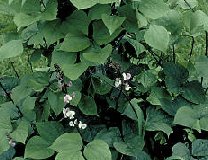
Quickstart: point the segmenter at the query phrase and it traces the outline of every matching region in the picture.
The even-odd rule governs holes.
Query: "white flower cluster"
[[[68,108],[63,108],[64,119],[65,118],[74,119],[75,112],[71,110],[69,109],[71,108],[66,107]]]
[[[74,97],[67,94],[64,96],[64,103],[69,103],[73,98]]]
[[[85,124],[80,121],[79,120],[79,124],[77,119],[73,120],[71,119],[74,119],[75,113],[75,111],[74,111],[67,107],[68,108],[63,108],[64,119],[65,118],[69,118],[71,121],[69,123],[70,126],[73,127],[76,125],[79,125],[77,126],[81,129],[85,129],[87,126],[87,124]]]
[[[6,135],[7,137],[8,142],[11,147],[15,147],[16,145],[17,144],[15,140],[13,140],[9,134]]]
[[[116,78],[115,83],[115,87],[117,88],[121,86],[123,84],[125,88],[126,91],[130,90],[131,87],[129,85],[127,81],[131,79],[131,77],[132,77],[130,73],[124,73],[126,72],[122,73],[123,78],[123,82],[121,79],[122,78]]]

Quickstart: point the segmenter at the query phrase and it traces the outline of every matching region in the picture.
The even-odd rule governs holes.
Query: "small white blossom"
[[[75,119],[74,122],[74,124],[77,124],[77,119]]]
[[[71,119],[73,119],[75,114],[75,112],[71,110],[69,109],[71,108],[64,108],[63,110],[64,118],[68,118],[69,117]]]
[[[73,98],[73,97],[67,94],[64,96],[64,103],[69,103]]]
[[[80,129],[85,129],[87,126],[87,124],[83,124],[80,120],[78,126]]]
[[[67,84],[67,87],[71,87],[72,86],[72,82],[70,80]]]
[[[116,89],[117,88],[122,84],[122,82],[120,78],[116,78],[115,85]]]
[[[125,83],[125,90],[127,91],[131,88],[128,83]]]
[[[16,142],[11,139],[9,140],[9,144],[11,147],[15,147],[16,146]]]
[[[124,81],[126,81],[130,79],[131,79],[131,74],[129,73],[122,73],[122,74]]]
[[[72,121],[70,121],[69,124],[71,127],[75,126],[74,122]]]

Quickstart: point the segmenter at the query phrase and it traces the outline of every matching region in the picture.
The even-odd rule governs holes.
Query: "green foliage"
[[[208,115],[207,105],[208,75],[207,69],[208,61],[208,21],[207,10],[204,6],[204,0],[91,0],[32,0],[0,0],[0,13],[9,19],[0,22],[0,59],[5,68],[1,70],[0,85],[0,159],[29,160],[35,159],[76,160],[119,160],[124,159],[137,160],[157,160],[162,159],[171,160],[178,159],[182,160],[207,159]],[[17,59],[21,59],[27,64],[25,73],[19,74],[18,63],[12,63]],[[10,64],[13,71],[5,76],[11,70],[5,65],[6,61]]]

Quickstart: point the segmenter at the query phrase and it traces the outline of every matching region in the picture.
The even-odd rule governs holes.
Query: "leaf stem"
[[[13,105],[14,103],[14,102],[11,97],[11,96],[6,90],[1,82],[0,81],[0,86],[3,90],[7,98],[11,101],[12,101]]]
[[[19,79],[20,78],[19,75],[14,66],[14,62],[10,62],[12,68],[15,73],[17,78]]]
[[[186,1],[188,0],[184,0],[184,1],[190,9],[190,11],[191,9],[193,13],[194,11],[194,9],[190,7],[192,6]]]
[[[195,42],[195,40],[193,36],[191,36],[191,40],[192,38],[191,43],[191,49],[189,55],[190,59],[193,53],[194,46]]]
[[[208,58],[208,32],[206,31],[205,30],[206,38],[205,37],[206,41],[205,44],[206,42],[206,47],[205,56],[207,56]]]
[[[176,59],[175,48],[174,44],[172,45],[173,53],[173,62],[176,63]]]

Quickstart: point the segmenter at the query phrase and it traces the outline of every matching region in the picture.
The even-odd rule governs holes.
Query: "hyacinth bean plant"
[[[28,65],[31,71],[21,76],[17,73],[13,76],[7,76],[1,75],[0,80],[0,160],[129,160],[208,160],[208,154],[208,53],[208,13],[206,0],[0,0],[0,13],[12,18],[11,27],[1,32],[2,42],[0,49],[0,61],[23,55],[29,56]],[[47,60],[47,66],[39,68],[33,67],[33,59],[37,61],[44,56]]]

